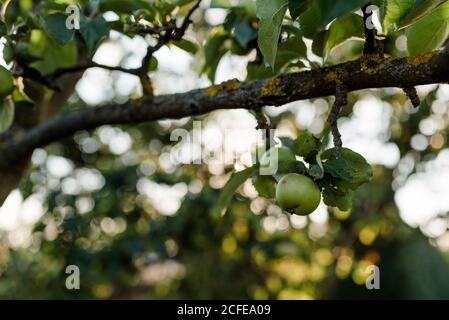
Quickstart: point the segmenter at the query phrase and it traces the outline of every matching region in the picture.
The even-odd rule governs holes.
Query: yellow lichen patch
[[[280,96],[281,94],[280,86],[281,82],[282,81],[278,78],[273,78],[268,80],[267,80],[264,85],[261,89],[261,94],[263,97],[272,96]]]
[[[360,64],[361,70],[361,71],[368,74],[373,75],[385,68],[385,64],[384,64],[386,60],[384,57],[375,54],[362,57]]]
[[[342,82],[339,76],[336,72],[332,71],[327,74],[326,79],[331,82],[335,82],[337,84],[342,84]]]
[[[240,81],[236,79],[232,79],[224,82],[220,84],[211,86],[206,89],[206,93],[210,96],[214,97],[215,96],[219,93],[223,91],[227,91],[239,89],[241,85]]]
[[[430,52],[414,56],[407,57],[407,62],[412,65],[417,65],[429,62],[434,56],[436,52],[434,51],[432,52]]]
[[[144,96],[141,97],[138,97],[134,99],[133,100],[134,104],[138,107],[144,106],[143,105],[146,100]]]

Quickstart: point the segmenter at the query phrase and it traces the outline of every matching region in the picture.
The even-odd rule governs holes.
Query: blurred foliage
[[[167,155],[175,146],[169,135],[176,127],[191,130],[193,118],[184,121],[160,122],[135,126],[107,127],[79,133],[73,137],[35,152],[33,167],[19,189],[25,197],[37,194],[44,198],[45,213],[33,228],[28,246],[14,247],[9,232],[0,233],[0,298],[76,299],[87,298],[293,299],[336,298],[449,298],[449,267],[446,254],[417,229],[412,229],[401,220],[394,198],[397,183],[398,167],[374,166],[373,180],[354,192],[352,209],[348,212],[329,207],[329,219],[323,223],[285,213],[271,202],[240,187],[223,218],[211,211],[219,198],[219,191],[234,165],[217,172],[206,165],[168,165]],[[221,58],[227,54],[248,58],[247,79],[260,79],[280,72],[309,69],[355,59],[361,55],[363,25],[354,25],[360,18],[354,15],[352,4],[330,17],[314,20],[318,1],[311,1],[306,7],[289,5],[293,17],[298,16],[303,29],[288,14],[281,22],[273,68],[266,66],[257,42],[257,13],[254,1],[242,1],[233,6],[225,0],[211,2],[213,8],[227,11],[224,25],[214,25],[199,17],[196,21],[188,42],[173,43],[198,58],[194,67],[213,81]],[[423,99],[419,109],[413,109],[401,91],[387,89],[368,91],[371,95],[392,106],[387,141],[394,143],[400,151],[401,159],[413,158],[413,168],[401,179],[405,180],[447,146],[449,120],[446,101],[438,101],[436,85]],[[82,38],[58,32],[58,18],[48,14],[57,14],[74,1],[40,1],[38,13],[29,11],[30,1],[14,1],[7,12],[6,26],[15,25],[14,33],[9,27],[1,32],[11,38],[4,51],[12,50],[44,74],[72,63]],[[134,38],[138,36],[129,25],[141,19],[151,22],[152,27],[158,26],[173,11],[182,16],[193,1],[115,1],[81,1],[85,16],[114,11],[119,18],[114,21],[103,21],[102,16],[82,34],[91,55],[104,38],[106,27]],[[386,54],[403,57],[408,48],[398,45],[404,38],[403,24],[416,20],[418,9],[414,8],[413,15],[402,18],[384,40]],[[295,114],[287,110],[271,117],[274,126],[290,128],[294,135],[301,135],[306,130],[295,123]],[[71,292],[65,288],[65,267],[76,264],[81,270],[81,290]],[[381,291],[365,289],[365,267],[377,264],[381,271]],[[48,167],[51,156],[63,157],[74,166],[69,175],[55,176]],[[114,149],[114,136],[124,136],[132,142],[130,149],[120,153]],[[443,124],[431,134],[420,132],[420,124],[429,119]],[[426,134],[427,147],[413,150],[410,142],[416,134]],[[353,117],[353,106],[364,93],[350,94],[350,105],[343,110],[343,118]],[[76,96],[65,105],[65,111],[85,106]],[[314,59],[307,49],[304,35],[313,41]],[[310,102],[325,104],[328,112],[330,100],[317,99]],[[396,24],[392,16],[384,13],[388,26]],[[180,200],[180,208],[168,214],[159,208],[176,208]],[[303,28],[306,20],[313,20],[314,28]],[[91,32],[100,23],[100,33]],[[49,52],[59,52],[54,60]],[[204,120],[209,116],[200,116],[194,120]],[[172,198],[159,196],[174,193]]]
[[[83,132],[73,139],[48,147],[47,153],[65,157],[75,164],[75,169],[96,168],[105,179],[101,190],[70,195],[61,188],[67,178],[48,189],[49,177],[45,164],[36,167],[22,186],[22,192],[30,194],[43,187],[49,191],[46,200],[47,212],[34,229],[30,248],[8,249],[6,237],[1,243],[0,280],[0,297],[7,298],[253,298],[259,299],[274,298],[298,299],[307,298],[448,298],[447,260],[420,232],[405,225],[399,217],[392,188],[394,170],[375,165],[373,180],[356,191],[352,211],[346,212],[330,208],[329,220],[323,225],[305,219],[298,228],[288,213],[283,213],[263,198],[246,196],[242,190],[234,200],[225,216],[217,217],[210,210],[218,199],[219,192],[210,186],[212,175],[206,165],[178,165],[173,172],[166,172],[161,165],[161,154],[174,145],[167,142],[171,128],[162,128],[158,123],[123,128],[134,140],[133,149],[120,156],[114,155],[98,136],[102,131]],[[420,111],[409,114],[406,107],[397,106],[394,118],[398,120],[402,134],[391,139],[400,147],[403,156],[413,154],[418,160],[434,157],[437,151],[430,147],[421,153],[411,149],[409,141],[422,119],[432,114],[429,106],[435,97],[431,93]],[[175,216],[166,216],[158,212],[151,201],[135,187],[147,179],[159,184],[191,186]],[[369,263],[379,265],[381,272],[381,290],[366,291],[364,270]],[[65,267],[72,264],[79,266],[81,273],[81,291],[65,290]],[[100,143],[96,152],[83,152],[83,146],[90,138]],[[389,96],[379,91],[381,97],[394,104],[402,95]],[[285,121],[292,116],[287,112],[275,118],[277,122]],[[287,223],[280,231],[265,227],[270,223],[276,225]],[[202,186],[200,193],[194,186]],[[190,128],[190,121],[183,126]]]

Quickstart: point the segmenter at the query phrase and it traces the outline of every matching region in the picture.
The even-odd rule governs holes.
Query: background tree
[[[278,0],[239,1],[141,0],[58,1],[2,0],[1,31],[5,68],[0,69],[0,186],[1,216],[9,214],[8,200],[17,195],[16,187],[29,202],[42,204],[42,214],[33,220],[32,230],[4,230],[0,239],[0,296],[10,298],[136,298],[140,297],[187,298],[449,298],[447,254],[447,207],[439,206],[439,215],[427,221],[446,225],[436,233],[410,228],[400,216],[395,199],[398,189],[415,176],[444,159],[448,125],[447,86],[449,71],[448,23],[449,5],[448,1]],[[313,135],[320,141],[313,149],[327,165],[316,174],[321,161],[312,156],[304,173],[314,177],[323,190],[328,208],[321,206],[321,216],[302,217],[284,212],[244,174],[247,163],[241,159],[225,168],[208,165],[176,165],[168,163],[169,152],[176,148],[169,135],[176,128],[192,129],[193,120],[224,122],[237,114],[219,109],[244,109],[236,115],[261,128],[276,128],[289,133],[277,141],[292,149],[304,146],[302,137]],[[382,143],[390,143],[399,156],[393,164],[373,163],[372,180],[359,188],[345,188],[344,194],[331,194],[325,177],[355,182],[357,172],[368,167],[331,165],[330,160],[345,159],[344,149],[334,157],[323,153],[330,135],[337,150],[346,143],[338,128],[365,110],[359,101],[374,101],[370,110],[387,106]],[[200,76],[195,79],[180,75],[169,77],[158,65],[166,47],[194,56],[193,68]],[[110,89],[100,105],[90,105],[83,97],[83,82],[91,70],[106,70]],[[217,70],[225,59],[239,56],[246,66],[245,78],[217,83]],[[302,125],[295,107],[272,108],[300,100],[315,108],[313,125]],[[381,266],[381,291],[365,290],[365,268],[372,263]],[[82,279],[80,291],[69,291],[64,287],[66,265],[79,265]],[[114,48],[125,47],[125,52],[116,64],[101,63],[101,56],[113,55]],[[67,20],[75,12],[79,9],[80,29],[67,28]],[[131,79],[138,79],[138,87],[123,94],[120,86]],[[223,187],[235,170],[232,181],[242,180],[240,185]],[[137,42],[145,44],[139,52]],[[222,13],[223,21],[215,22]]]

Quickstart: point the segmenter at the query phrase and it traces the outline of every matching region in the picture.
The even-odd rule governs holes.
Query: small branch
[[[264,135],[265,133],[264,140],[265,138],[266,149],[269,146],[271,137],[270,135],[270,131],[272,127],[269,117],[263,112],[262,108],[257,108],[254,112],[257,123],[256,129],[260,130],[264,130]]]
[[[84,71],[91,68],[101,68],[107,70],[114,71],[118,71],[134,75],[139,77],[139,69],[128,69],[118,66],[110,66],[101,64],[91,61],[84,64],[81,64],[66,68],[59,69],[48,75],[43,75],[36,69],[29,67],[25,64],[17,63],[21,71],[14,73],[15,76],[19,76],[36,81],[57,92],[59,92],[63,89],[57,84],[57,80],[61,77],[68,74],[72,74]]]
[[[259,108],[254,112],[255,114],[255,116],[257,123],[256,129],[267,129],[267,130],[271,129],[271,126],[269,118],[266,115],[262,110],[263,109]]]
[[[25,61],[24,61],[19,57],[17,58],[16,59],[16,65],[20,71],[18,71],[14,70],[13,75],[16,77],[21,77],[33,80],[44,85],[45,86],[53,90],[58,92],[61,91],[61,88],[41,74],[38,70],[32,67],[29,67]]]
[[[101,64],[91,61],[90,61],[85,64],[77,65],[70,67],[56,70],[55,72],[46,76],[45,77],[50,80],[55,80],[62,76],[66,74],[72,73],[76,73],[84,71],[91,68],[101,68],[107,70],[114,71],[118,71],[135,75],[137,76],[138,74],[138,69],[129,69],[118,66],[110,66]]]
[[[145,56],[142,60],[142,65],[140,69],[139,70],[140,74],[142,75],[146,74],[150,64],[151,59],[154,53],[160,49],[163,46],[170,42],[173,37],[174,31],[176,28],[176,24],[174,20],[170,20],[167,24],[164,29],[164,33],[159,34],[159,38],[155,46],[150,46],[147,48],[147,52]]]
[[[148,47],[147,52],[145,56],[142,61],[142,65],[140,69],[139,68],[139,73],[144,91],[145,95],[153,95],[151,81],[148,75],[148,71],[151,59],[154,53],[162,47],[172,41],[178,41],[182,39],[187,29],[192,22],[191,17],[195,11],[199,8],[201,1],[202,0],[198,0],[195,4],[189,11],[180,27],[176,27],[176,20],[172,19],[165,24],[155,29],[156,28],[149,29],[147,30],[149,34],[155,34],[151,32],[155,32],[160,31],[157,34],[159,37],[156,45]]]
[[[372,25],[372,18],[373,12],[369,9],[372,5],[372,3],[370,2],[363,7],[362,6],[363,15],[364,27],[365,39],[365,43],[363,51],[364,55],[371,55],[375,53],[376,53],[375,38],[375,30],[373,26]]]
[[[139,34],[156,36],[160,36],[168,32],[172,32],[171,26],[164,25],[160,26],[156,26],[152,27],[141,24],[137,22],[132,24],[127,28],[128,31],[133,32]]]
[[[415,108],[418,108],[420,106],[421,102],[418,94],[416,88],[412,86],[412,87],[403,88],[403,90],[406,95],[410,100],[412,104]]]
[[[191,18],[194,12],[199,8],[201,1],[202,0],[198,0],[194,6],[190,9],[181,26],[181,27],[176,30],[173,40],[176,41],[181,40],[185,33],[188,27],[192,22]]]
[[[17,63],[22,71],[15,74],[17,76],[21,76],[38,82],[58,92],[62,89],[55,83],[59,78],[67,74],[71,74],[81,72],[91,68],[101,68],[106,70],[123,72],[137,76],[141,79],[144,89],[146,95],[152,95],[151,82],[147,74],[151,58],[155,52],[159,50],[163,46],[171,41],[177,41],[181,40],[191,22],[191,16],[195,10],[199,7],[201,0],[199,0],[191,9],[180,27],[176,27],[176,21],[172,20],[168,22],[164,25],[159,27],[149,29],[143,26],[139,27],[139,31],[148,34],[158,34],[160,37],[156,45],[148,47],[147,53],[140,68],[133,69],[129,69],[118,66],[110,66],[97,63],[93,61],[89,61],[85,64],[81,64],[66,68],[59,69],[48,75],[43,75],[37,70],[28,66],[18,59]],[[136,29],[139,25],[134,26]]]
[[[348,104],[347,97],[348,90],[343,86],[337,84],[335,95],[335,101],[333,105],[330,113],[327,120],[331,128],[332,133],[336,156],[338,157],[341,153],[342,145],[341,135],[338,128],[338,117],[342,108]]]

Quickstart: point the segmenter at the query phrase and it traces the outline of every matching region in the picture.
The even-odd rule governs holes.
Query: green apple
[[[310,178],[301,174],[291,173],[284,176],[279,182],[276,189],[276,199],[279,205],[285,210],[294,212],[299,215],[307,215],[312,213],[318,207],[321,197],[321,193],[319,188],[315,182]]]
[[[13,92],[15,87],[13,78],[9,70],[8,70],[2,66],[0,66],[0,99],[2,99],[9,95]]]
[[[277,159],[278,163],[281,162],[289,161],[293,161],[297,160],[293,152],[289,149],[285,147],[274,147],[272,148],[271,148],[263,154],[260,160],[260,165],[264,167],[269,167],[271,163],[271,161],[275,161],[276,157],[276,152],[277,154]]]

